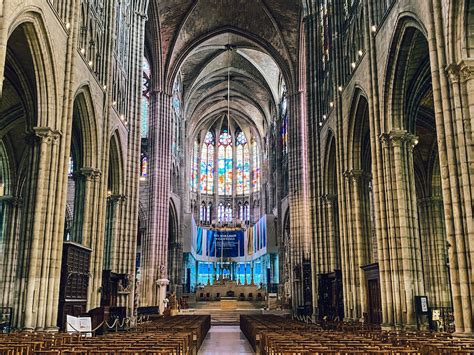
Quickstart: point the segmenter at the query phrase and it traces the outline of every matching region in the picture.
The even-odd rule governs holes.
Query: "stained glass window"
[[[206,194],[210,194],[214,193],[214,146],[215,144],[214,137],[211,132],[208,132],[204,141],[201,152],[201,170],[200,185],[201,193]]]
[[[288,117],[287,100],[286,93],[284,93],[283,96],[281,103],[281,113],[282,121],[281,128],[282,150],[283,154],[287,154],[288,152]]]
[[[250,220],[250,212],[249,203],[247,202],[246,201],[243,207],[243,218],[242,218],[244,222],[249,222]]]
[[[253,177],[252,184],[254,193],[255,192],[259,192],[260,190],[261,176],[261,168],[259,152],[257,143],[255,139],[253,139],[252,142],[252,165],[253,169],[252,173]]]
[[[207,216],[206,222],[209,223],[211,222],[212,218],[212,203],[209,203],[207,206],[207,214],[206,218]]]
[[[220,203],[218,207],[218,222],[224,222],[225,218],[225,209],[223,203]]]
[[[322,55],[321,59],[322,59],[323,67],[325,70],[330,58],[330,52],[332,36],[331,30],[330,17],[330,8],[327,0],[322,0],[320,3],[320,23],[321,43]]]
[[[233,218],[233,210],[230,204],[229,203],[225,209],[224,221],[229,223],[232,222]]]
[[[68,172],[68,176],[71,177],[73,176],[74,170],[74,162],[72,157],[69,158]]]
[[[140,176],[143,177],[147,177],[148,175],[148,159],[147,157],[143,155],[141,161],[141,165]]]
[[[198,183],[199,165],[199,145],[196,139],[194,146],[193,153],[192,168],[191,187],[192,191],[196,192],[197,190]]]
[[[181,82],[178,75],[178,77],[175,81],[173,88],[172,106],[173,110],[173,123],[172,144],[172,152],[176,157],[179,152],[180,133],[181,111]]]
[[[146,58],[143,58],[143,66],[142,91],[141,114],[141,138],[147,138],[148,134],[149,113],[150,99],[150,83],[151,73],[150,66]]]
[[[232,195],[232,186],[233,170],[232,147],[232,138],[230,134],[225,130],[219,137],[218,148],[218,191],[220,195]]]
[[[250,190],[250,159],[248,143],[244,133],[240,132],[237,137],[236,142],[236,175],[237,173],[236,179],[237,179],[236,183],[237,195],[249,194]]]

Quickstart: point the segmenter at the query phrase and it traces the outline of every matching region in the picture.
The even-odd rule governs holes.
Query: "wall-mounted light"
[[[68,23],[67,22],[65,26],[67,30],[69,30],[71,26],[69,22]]]
[[[371,28],[372,32],[376,32],[377,31],[377,27],[374,25],[372,25]]]
[[[343,90],[342,86],[339,86],[338,89],[339,92],[342,92]]]
[[[331,101],[329,104],[331,108],[334,107],[334,103]]]
[[[361,56],[363,55],[363,52],[360,48],[358,51],[358,55]]]
[[[354,70],[356,66],[356,64],[357,63],[353,62],[352,61],[351,66]]]

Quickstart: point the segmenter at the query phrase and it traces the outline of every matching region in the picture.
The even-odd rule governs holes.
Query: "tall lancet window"
[[[233,163],[232,154],[232,137],[227,131],[223,131],[219,138],[218,147],[218,191],[219,195],[231,196],[232,194]]]
[[[261,164],[259,152],[258,145],[255,139],[252,139],[252,176],[253,174],[252,184],[253,192],[259,192],[260,190],[261,178]]]
[[[236,191],[237,195],[249,194],[250,190],[250,165],[249,146],[246,138],[244,133],[240,132],[237,137],[236,142],[236,181]]]
[[[149,109],[150,105],[150,91],[151,71],[150,66],[146,58],[143,58],[143,64],[142,71],[143,69],[142,86],[142,91],[141,114],[141,138],[148,138]]]
[[[202,194],[214,194],[214,150],[215,142],[214,137],[211,132],[208,132],[203,143],[201,154],[201,169],[200,188]]]
[[[193,152],[192,168],[191,185],[191,191],[196,192],[198,188],[199,168],[199,145],[197,140],[196,140],[194,145]]]

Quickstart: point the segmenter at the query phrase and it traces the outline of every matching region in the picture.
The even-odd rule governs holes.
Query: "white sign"
[[[92,327],[91,318],[89,317],[75,317],[68,315],[67,316],[67,320],[66,318],[67,324],[66,331],[69,333],[74,333],[79,332],[84,334],[88,337],[92,337]]]
[[[420,302],[421,300],[421,311],[424,312],[428,312],[428,308],[427,299],[426,297],[421,297]]]

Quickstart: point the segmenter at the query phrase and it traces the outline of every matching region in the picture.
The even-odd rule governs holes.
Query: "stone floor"
[[[210,330],[199,351],[198,355],[221,355],[244,354],[254,354],[254,351],[246,338],[238,326],[213,326]]]

